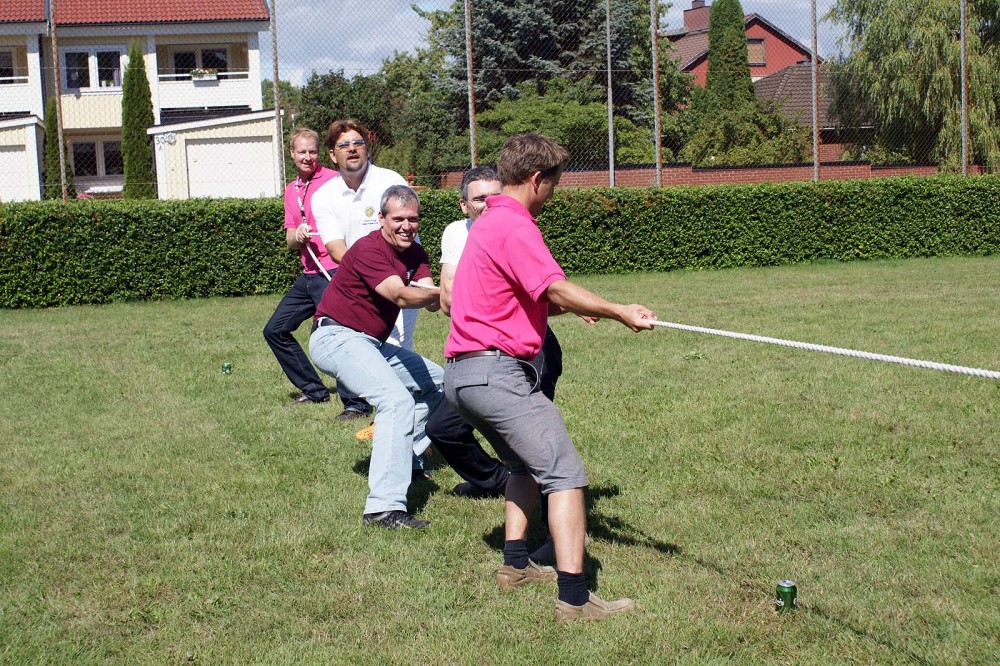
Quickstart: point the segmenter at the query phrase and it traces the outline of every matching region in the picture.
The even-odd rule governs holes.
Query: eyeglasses
[[[351,146],[360,147],[366,145],[366,140],[361,138],[357,138],[359,139],[341,141],[336,143],[335,147],[340,149],[347,148]]]

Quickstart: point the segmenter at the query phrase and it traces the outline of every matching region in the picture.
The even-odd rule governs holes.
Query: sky
[[[280,78],[301,87],[313,71],[321,74],[341,69],[349,76],[355,73],[370,74],[379,70],[383,61],[397,51],[412,51],[424,41],[429,24],[412,10],[411,3],[425,10],[445,9],[451,5],[451,0],[338,0],[335,4],[303,0],[276,0]],[[741,0],[744,13],[756,13],[811,49],[811,0]],[[819,57],[828,58],[839,52],[837,42],[844,28],[822,21],[835,0],[817,0]],[[683,28],[683,10],[691,7],[691,0],[676,0],[666,16],[666,28],[673,29]],[[270,34],[261,33],[262,76],[273,79],[272,51]],[[317,7],[337,6],[336,12]]]

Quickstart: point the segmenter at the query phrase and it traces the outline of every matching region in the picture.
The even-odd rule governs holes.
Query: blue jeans
[[[329,391],[315,371],[307,356],[292,334],[303,322],[313,317],[317,306],[328,284],[326,278],[320,274],[301,274],[287,293],[281,300],[263,330],[263,334],[282,369],[292,384],[313,401],[323,401],[330,397]],[[366,413],[370,410],[362,399],[346,390],[338,382],[337,391],[345,409]]]
[[[369,474],[369,494],[366,501],[364,514],[395,510],[407,510],[406,495],[411,479],[414,455],[421,455],[431,443],[424,431],[427,419],[442,399],[443,368],[417,354],[347,327],[334,324],[317,328],[310,338],[310,353],[318,369],[333,376],[349,390],[361,396],[375,408],[375,426]]]

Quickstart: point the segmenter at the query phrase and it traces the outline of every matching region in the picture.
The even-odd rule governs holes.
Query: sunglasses
[[[351,146],[360,147],[366,145],[366,140],[361,138],[351,140],[346,140],[338,142],[335,145],[336,148],[347,148]]]

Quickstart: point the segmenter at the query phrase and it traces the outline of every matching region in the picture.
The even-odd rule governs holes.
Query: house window
[[[197,57],[195,51],[180,51],[174,53],[173,60],[174,68],[174,72],[178,74],[187,74],[197,67]]]
[[[761,38],[752,38],[747,40],[748,58],[750,66],[766,66],[765,47],[765,40]]]
[[[222,48],[213,48],[202,50],[202,67],[205,69],[215,69],[220,72],[228,71],[228,59],[226,49]]]
[[[124,170],[121,141],[106,141],[102,143],[103,150],[102,150],[104,165],[104,175],[124,175]]]
[[[124,56],[123,48],[116,47],[94,47],[92,48],[68,50],[64,52],[64,85],[66,90],[89,90],[101,88],[120,88],[122,84],[122,76]]]
[[[121,140],[106,139],[108,140],[80,141],[72,142],[72,163],[74,176],[80,178],[110,176],[119,176],[124,174]]]
[[[189,74],[193,69],[214,70],[219,73],[230,71],[228,47],[222,46],[183,46],[181,47],[173,47],[169,52],[168,62],[172,62],[172,69],[171,74],[176,75]]]
[[[14,83],[14,55],[12,50],[0,50],[0,85]]]
[[[72,146],[73,170],[75,178],[86,177],[98,176],[97,153],[97,144],[93,142],[74,142]]]

